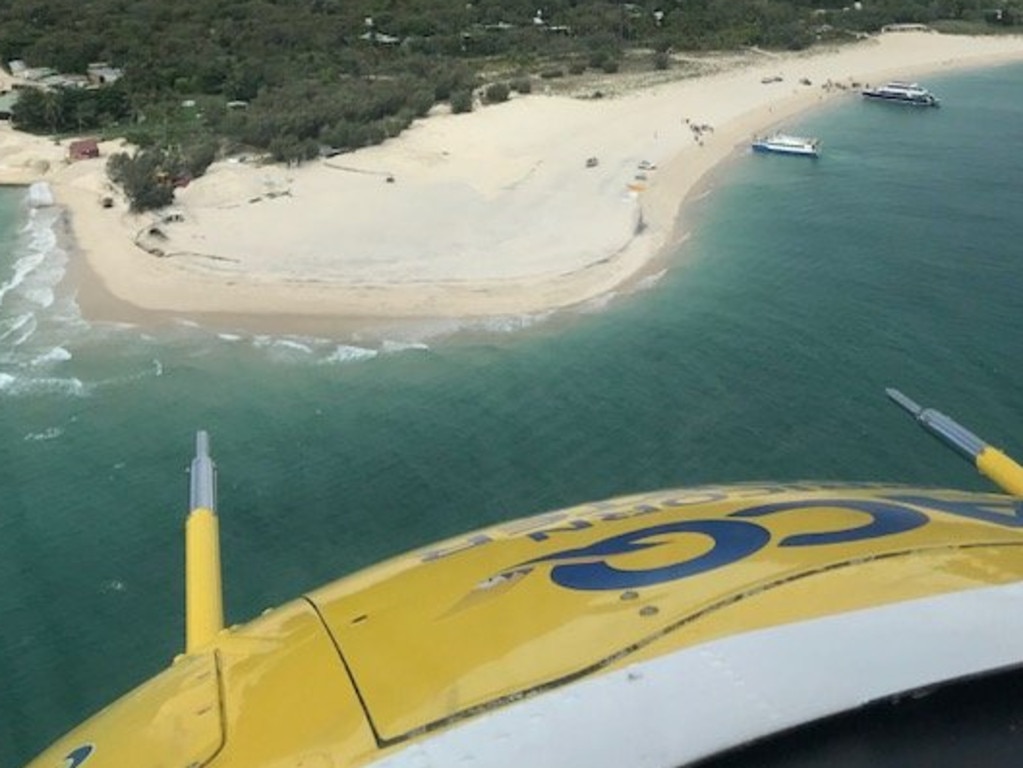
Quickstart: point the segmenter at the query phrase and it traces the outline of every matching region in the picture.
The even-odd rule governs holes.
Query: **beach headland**
[[[677,226],[683,202],[717,165],[748,145],[751,135],[791,121],[800,113],[838,98],[857,98],[860,85],[1023,60],[1023,36],[961,37],[922,32],[886,33],[840,47],[790,54],[752,53],[701,59],[702,74],[638,88],[625,75],[594,87],[587,98],[538,92],[462,115],[434,114],[385,144],[291,168],[234,159],[214,164],[206,175],[177,192],[175,206],[155,214],[133,215],[105,177],[105,160],[120,145],[101,145],[101,158],[68,163],[66,145],[0,127],[0,183],[48,182],[59,204],[67,207],[80,264],[72,271],[86,318],[143,322],[173,317],[240,329],[341,335],[386,323],[528,315],[577,305],[631,285],[651,270],[659,255],[685,237]]]

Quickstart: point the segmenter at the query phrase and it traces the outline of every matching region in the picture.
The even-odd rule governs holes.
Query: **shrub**
[[[408,108],[411,109],[415,117],[425,117],[434,104],[434,91],[425,89],[418,90],[408,98]]]
[[[138,212],[165,207],[173,201],[173,189],[170,176],[166,167],[168,161],[165,153],[161,150],[142,150],[130,156],[125,153],[118,153],[110,157],[107,162],[107,172],[112,181],[120,185],[128,198],[132,212]]]
[[[365,126],[363,141],[363,146],[371,146],[383,143],[387,136],[381,123],[377,122]]]
[[[406,110],[402,110],[396,115],[384,118],[382,122],[383,130],[388,138],[396,137],[413,123],[413,117],[411,113]]]
[[[156,145],[156,137],[149,130],[138,128],[132,128],[124,132],[123,136],[127,143],[139,148],[149,148]]]
[[[510,87],[505,83],[493,83],[485,88],[485,99],[487,103],[498,103],[507,101],[510,95]]]
[[[527,94],[531,93],[532,87],[531,80],[527,77],[520,77],[512,81],[511,88],[515,91],[521,94]]]
[[[189,148],[185,153],[184,162],[185,169],[191,178],[201,177],[216,158],[217,152],[217,144],[213,141],[206,141]]]
[[[302,161],[303,149],[301,141],[291,136],[280,136],[272,139],[269,143],[268,149],[274,161],[289,163]]]
[[[452,112],[458,114],[471,112],[473,108],[473,99],[471,91],[465,90],[458,90],[451,93],[450,101]]]

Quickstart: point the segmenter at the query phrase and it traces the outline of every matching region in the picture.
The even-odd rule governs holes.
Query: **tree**
[[[23,89],[18,99],[13,106],[11,112],[11,119],[14,126],[21,130],[33,132],[39,132],[47,130],[47,94],[37,89]]]
[[[173,202],[173,176],[166,167],[167,155],[162,149],[144,149],[130,156],[126,153],[118,153],[111,156],[107,163],[107,172],[112,181],[121,186],[129,200],[130,208],[133,212],[141,212],[164,207]]]
[[[63,127],[66,116],[63,111],[64,105],[64,100],[62,97],[63,88],[56,91],[50,91],[44,92],[43,108],[45,121],[50,133],[57,133],[58,130]]]
[[[126,72],[113,87],[68,93],[25,91],[12,116],[16,127],[37,132],[78,131],[114,127],[160,146],[190,145],[211,135],[225,144],[242,145],[295,159],[308,156],[311,146],[355,147],[378,141],[409,124],[409,115],[424,116],[437,101],[450,101],[453,112],[471,111],[481,71],[528,72],[548,78],[592,68],[613,72],[624,57],[623,45],[655,51],[725,49],[748,45],[798,49],[814,43],[813,29],[826,22],[836,29],[873,30],[891,22],[983,19],[990,0],[873,0],[854,12],[848,0],[682,0],[624,3],[617,0],[552,0],[541,6],[527,0],[475,0],[470,4],[435,0],[129,0],[0,0],[0,60],[25,59],[30,65],[82,72],[90,61],[105,60]],[[396,45],[362,39],[366,17],[374,18],[374,30],[404,38]],[[999,22],[1017,21],[1020,0],[1012,0]],[[203,107],[185,115],[179,105],[184,99],[202,101]],[[240,100],[249,104],[245,110],[227,109],[227,102]],[[670,61],[658,54],[650,62],[659,69]]]

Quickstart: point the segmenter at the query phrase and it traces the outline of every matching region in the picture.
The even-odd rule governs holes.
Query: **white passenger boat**
[[[865,98],[921,106],[939,106],[939,101],[930,91],[916,83],[897,81],[892,81],[878,88],[868,88],[863,90],[862,94]]]
[[[817,157],[820,151],[820,139],[800,137],[781,133],[776,133],[768,136],[755,137],[752,142],[753,151],[762,152],[798,155]]]

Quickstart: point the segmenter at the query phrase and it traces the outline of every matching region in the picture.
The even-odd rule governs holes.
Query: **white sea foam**
[[[553,310],[534,314],[498,316],[472,321],[470,327],[489,332],[498,332],[502,333],[520,331],[547,320],[553,315]]]
[[[666,269],[647,276],[636,282],[635,289],[638,290],[645,290],[651,288],[667,274],[667,270]]]
[[[288,339],[278,339],[274,341],[274,346],[286,349],[294,350],[309,354],[311,354],[313,350],[308,344]]]
[[[76,377],[61,378],[55,377],[30,377],[26,376],[16,377],[9,374],[0,373],[0,393],[17,396],[21,395],[58,394],[80,397],[88,395],[89,387]]]
[[[29,301],[44,309],[50,307],[54,301],[54,294],[53,289],[47,286],[33,288],[27,288],[22,291],[22,295]]]
[[[593,314],[598,313],[606,308],[613,300],[617,296],[616,292],[613,291],[594,297],[583,303],[578,307],[578,311],[585,314]]]
[[[24,391],[33,393],[48,392],[77,396],[85,396],[88,392],[88,387],[77,377],[60,378],[54,377],[19,380],[19,385]]]
[[[428,339],[444,338],[452,335],[463,329],[462,320],[447,318],[416,322],[415,327],[404,328],[392,334],[392,338],[396,336],[401,336],[400,341],[422,341]]]
[[[594,297],[578,306],[578,311],[584,314],[595,314],[604,310],[619,296],[618,292],[611,291],[604,294]],[[645,277],[639,280],[629,288],[630,292],[644,291],[650,289],[666,275],[667,270],[662,270]]]
[[[54,249],[57,243],[57,236],[53,226],[57,220],[51,213],[41,214],[33,211],[30,215],[26,230],[29,234],[28,245],[31,250],[46,253]]]
[[[73,326],[82,323],[74,297],[63,297],[57,303],[55,289],[65,275],[68,254],[59,247],[56,226],[60,219],[59,211],[40,207],[49,191],[45,184],[29,192],[26,222],[17,239],[16,250],[0,272],[0,361],[27,368],[67,359],[71,356],[63,346]],[[22,391],[26,385],[20,381],[7,385],[6,391]],[[38,346],[33,340],[40,339]]]
[[[31,184],[28,190],[28,205],[34,208],[47,207],[54,205],[54,198],[48,182],[38,181]]]
[[[27,276],[44,262],[46,257],[46,252],[42,250],[33,250],[15,262],[13,274],[2,283],[0,283],[0,306],[4,303],[5,296],[12,290],[20,286]]]
[[[0,342],[4,342],[9,337],[13,335],[28,323],[34,320],[34,314],[30,312],[11,317],[0,320]]]
[[[69,294],[57,297],[53,305],[47,308],[47,314],[55,323],[72,330],[84,330],[92,326],[82,317],[75,294]]]
[[[63,433],[63,429],[56,427],[51,427],[41,432],[33,433],[29,433],[24,436],[24,440],[30,442],[51,440],[60,437]]]
[[[40,249],[45,254],[45,260],[31,273],[31,282],[38,285],[42,284],[54,286],[63,279],[68,259],[66,252],[53,242]]]
[[[381,347],[381,352],[385,354],[390,354],[415,350],[430,350],[429,344],[419,341],[383,340]]]
[[[356,346],[344,345],[338,345],[334,351],[322,360],[323,363],[342,363],[359,361],[371,359],[379,355],[376,350]]]
[[[65,348],[57,346],[42,354],[31,361],[31,366],[41,366],[53,363],[67,361],[72,359],[72,354]]]
[[[239,341],[243,337],[237,334],[223,333],[216,334],[219,339],[226,341]]]
[[[10,332],[5,334],[3,340],[4,347],[11,348],[15,348],[21,346],[35,331],[38,326],[38,321],[35,314],[29,313],[26,318],[22,322],[20,315],[17,323],[11,328]]]
[[[297,355],[303,358],[314,354],[314,346],[318,342],[314,339],[305,339],[260,335],[252,338],[252,345],[258,349],[264,350],[271,355],[283,360],[295,360]]]

